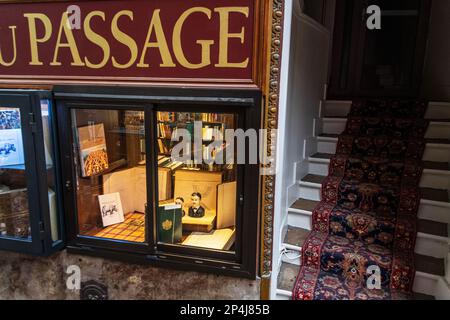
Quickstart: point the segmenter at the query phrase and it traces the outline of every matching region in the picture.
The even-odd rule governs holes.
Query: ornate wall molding
[[[266,82],[266,99],[264,127],[270,131],[278,128],[279,95],[280,89],[281,58],[283,35],[284,11],[284,0],[272,0],[270,10],[271,18],[271,33],[266,36],[270,36],[270,42],[267,47],[268,55],[267,66],[268,66]],[[270,293],[270,285],[272,269],[273,227],[275,191],[275,175],[266,175],[262,177],[262,243],[261,260],[261,275],[262,279],[261,288],[261,299],[269,299]],[[272,134],[268,137],[267,151],[269,159],[274,159],[276,162],[276,136]]]

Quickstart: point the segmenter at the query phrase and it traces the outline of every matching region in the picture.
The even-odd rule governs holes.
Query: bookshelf
[[[215,136],[219,136],[224,137],[226,129],[231,129],[235,128],[235,118],[234,114],[213,113],[194,113],[172,112],[157,112],[157,134],[158,154],[165,156],[170,157],[173,147],[181,141],[177,137],[177,129],[185,129],[191,134],[191,154],[194,155],[196,150],[195,149],[194,136],[195,122],[201,123],[202,137],[202,154],[204,159],[211,160],[215,160],[217,155],[225,156],[226,146],[225,144],[218,148],[209,146],[215,141]],[[194,170],[194,169],[210,171],[217,171],[232,170],[234,166],[220,165],[214,164],[213,166],[205,164],[197,164],[192,166],[186,166],[186,169]],[[175,141],[171,141],[173,137]]]

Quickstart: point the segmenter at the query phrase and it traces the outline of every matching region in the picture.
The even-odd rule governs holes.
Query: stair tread
[[[418,219],[418,232],[441,237],[449,237],[448,230],[448,225],[445,223],[428,220],[422,219]],[[291,208],[305,211],[312,212],[319,203],[319,201],[308,200],[304,199],[298,199],[291,207]],[[288,239],[296,239],[296,235],[290,236],[289,234],[290,232],[295,233],[301,233],[303,229],[293,227],[289,225],[288,230],[286,237],[294,237]],[[287,243],[294,245],[297,245],[288,241]]]
[[[416,271],[439,276],[445,276],[445,263],[444,259],[427,256],[416,254],[415,255],[415,263]],[[298,267],[299,269],[299,266],[295,266]]]
[[[422,199],[440,202],[443,202],[450,203],[450,200],[449,195],[447,190],[427,188],[420,188],[421,190],[422,195]],[[322,184],[326,177],[326,176],[317,175],[313,174],[309,174],[300,180],[303,182]]]
[[[308,211],[312,212],[319,202],[317,201],[305,199],[298,199],[291,207],[292,209],[296,209],[301,210]]]
[[[311,158],[326,159],[331,159],[334,155],[335,154],[321,153],[316,153],[312,155]]]
[[[339,136],[339,134],[327,134],[323,133],[317,136],[320,136],[318,137],[331,138],[338,138]]]
[[[285,291],[292,292],[295,282],[300,270],[300,266],[295,265],[287,263],[282,263],[278,277],[277,288]],[[413,300],[435,300],[435,297],[429,295],[418,293],[413,292]]]
[[[424,140],[426,143],[439,144],[450,144],[450,139],[429,138],[428,138]],[[321,133],[323,134],[318,135],[318,137],[327,138],[338,138],[339,136],[339,134],[327,134]]]
[[[326,116],[322,117],[323,120],[340,119],[348,119],[348,116],[338,115],[335,116],[331,115],[324,115]],[[428,121],[434,123],[450,123],[450,119],[442,118],[444,119],[436,118],[427,118]]]
[[[435,170],[450,171],[450,164],[447,162],[441,162],[427,161],[423,161],[424,168],[427,169]],[[324,153],[316,153],[310,156],[312,158],[329,160],[330,159],[334,156],[334,154]]]
[[[295,282],[300,270],[300,266],[288,263],[282,263],[281,265],[280,274],[279,272],[277,283],[278,283],[277,288],[283,290],[292,292],[291,291],[293,290]]]
[[[308,236],[310,232],[310,231],[305,229],[289,226],[288,225],[288,230],[285,237],[284,242],[284,243],[299,247],[302,247]]]
[[[322,184],[326,177],[324,176],[317,175],[313,174],[308,174],[302,179],[301,180],[301,181],[311,183]]]

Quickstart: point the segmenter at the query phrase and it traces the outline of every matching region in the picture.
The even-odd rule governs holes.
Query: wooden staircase
[[[450,197],[450,104],[430,103],[427,111],[426,118],[431,120],[426,136],[427,142],[426,148],[423,158],[425,167],[420,184],[422,196],[418,214],[418,231],[415,251],[416,274],[414,284],[414,298],[419,299],[434,299],[436,295],[443,296],[450,295],[450,287],[445,279],[449,253]],[[315,150],[307,158],[307,173],[298,182],[298,200],[289,207],[288,214],[288,224],[281,250],[281,261],[278,277],[276,299],[290,299],[295,280],[299,272],[301,251],[302,246],[311,228],[311,218],[313,210],[320,200],[322,183],[328,173],[330,158],[334,155],[339,134],[343,133],[347,121],[346,117],[351,107],[351,101],[327,101],[322,104],[319,119],[315,119],[315,139],[311,140],[314,145],[308,146],[307,150]]]

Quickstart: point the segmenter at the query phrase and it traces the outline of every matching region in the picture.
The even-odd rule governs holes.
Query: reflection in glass
[[[48,192],[48,200],[51,228],[51,236],[53,241],[56,241],[60,239],[59,232],[59,221],[57,212],[56,187],[56,170],[54,162],[54,146],[52,132],[52,110],[49,100],[41,100],[41,114],[43,130],[43,134],[45,153],[46,173]]]
[[[74,136],[74,160],[77,176],[76,187],[77,193],[78,227],[81,235],[133,242],[144,242],[146,234],[145,229],[145,210],[147,201],[146,192],[146,183],[144,115],[144,111],[101,110],[86,109],[72,109],[72,121]]]
[[[9,108],[0,106],[0,235],[4,237],[9,237],[30,239],[31,235],[26,176],[23,144],[22,135],[21,114],[19,108]]]
[[[157,216],[157,230],[159,242],[187,246],[220,250],[234,250],[236,218],[237,168],[233,163],[227,164],[227,148],[230,142],[225,140],[225,129],[236,129],[237,118],[236,114],[171,112],[157,112],[158,184],[159,206]],[[178,153],[174,152],[181,141],[186,146]],[[195,161],[195,157],[200,153],[202,161]],[[195,138],[194,133],[200,136]]]

